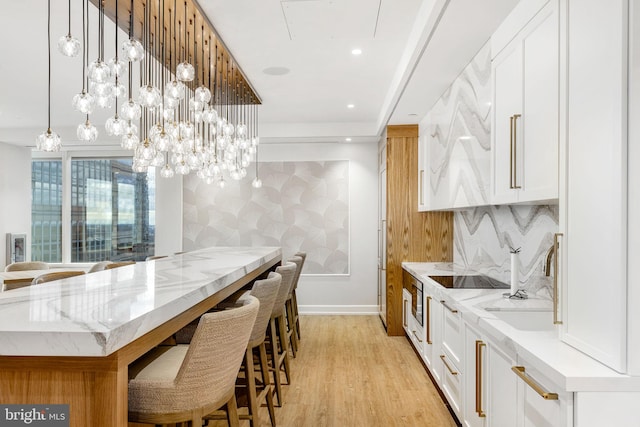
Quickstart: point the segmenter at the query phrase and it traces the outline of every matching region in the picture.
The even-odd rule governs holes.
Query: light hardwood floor
[[[387,337],[378,316],[301,316],[302,338],[297,358],[292,360],[292,384],[284,387],[284,406],[276,409],[277,426],[282,427],[368,427],[415,426],[452,427],[456,425],[409,343],[405,337]],[[270,427],[266,406],[260,409],[261,422],[259,427]],[[226,426],[225,422],[210,424],[215,427]],[[249,426],[249,421],[242,421],[241,426]]]

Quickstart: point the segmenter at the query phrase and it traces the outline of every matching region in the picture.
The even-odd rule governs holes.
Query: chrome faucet
[[[545,272],[545,276],[550,276],[551,272],[551,261],[553,256],[556,256],[556,246],[554,243],[548,251],[546,257]]]

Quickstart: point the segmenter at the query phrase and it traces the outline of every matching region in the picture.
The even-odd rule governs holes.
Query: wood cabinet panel
[[[406,261],[453,261],[453,214],[449,212],[418,212],[418,182],[414,178],[417,174],[418,138],[418,125],[404,125],[402,126],[388,126],[387,131],[387,193],[386,198],[387,214],[387,274],[386,278],[387,330],[389,335],[402,335],[404,331],[402,325],[402,298],[403,278],[401,262]]]

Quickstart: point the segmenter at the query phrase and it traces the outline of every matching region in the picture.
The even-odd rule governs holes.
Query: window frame
[[[49,264],[63,266],[88,266],[94,264],[90,262],[71,262],[72,246],[71,242],[72,234],[71,214],[72,206],[72,187],[71,164],[72,160],[99,160],[121,158],[132,158],[132,152],[128,150],[114,148],[106,149],[102,147],[67,147],[58,152],[45,152],[34,150],[31,155],[32,160],[60,160],[62,165],[62,208],[61,219],[62,223],[61,228],[61,262]]]

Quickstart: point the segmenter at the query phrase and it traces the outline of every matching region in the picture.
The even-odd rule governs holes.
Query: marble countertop
[[[552,301],[543,296],[529,295],[529,299],[523,300],[508,299],[503,297],[504,289],[447,289],[430,279],[429,275],[479,274],[451,263],[428,263],[402,262],[403,268],[422,281],[426,290],[436,298],[459,310],[464,321],[480,330],[520,363],[525,363],[536,369],[566,391],[640,391],[640,378],[621,374],[609,368],[560,340],[558,328],[551,325],[544,330],[528,330],[518,329],[497,317],[500,311],[533,311],[543,313],[552,311]]]
[[[281,249],[277,247],[216,247],[193,251],[156,260],[33,286],[0,293],[0,355],[9,356],[105,356],[110,354],[183,312],[258,268],[281,257]]]

